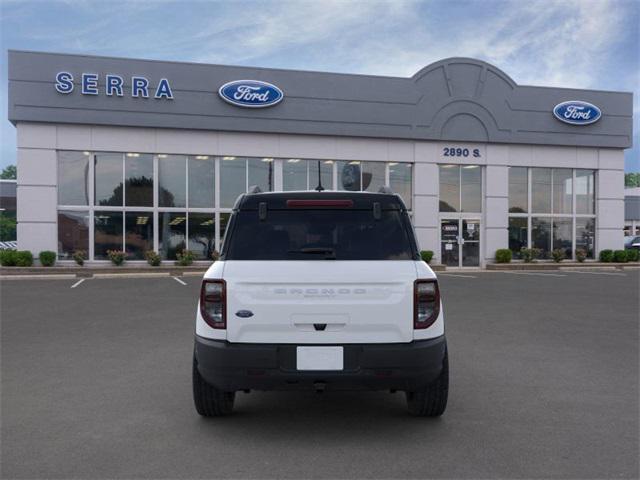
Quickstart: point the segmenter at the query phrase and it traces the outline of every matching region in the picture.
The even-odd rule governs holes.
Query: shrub
[[[615,250],[613,254],[614,256],[614,261],[616,262],[625,263],[628,261],[627,252],[626,250]]]
[[[180,252],[176,253],[177,261],[176,260],[176,265],[184,266],[188,266],[192,264],[194,260],[195,256],[193,252],[187,249],[185,249]]]
[[[56,262],[57,256],[56,252],[50,251],[43,251],[39,253],[39,259],[42,266],[48,267],[53,266]]]
[[[520,251],[520,255],[521,257],[525,263],[530,263],[532,262],[534,258],[533,253],[533,249],[528,249],[530,248],[522,247]]]
[[[125,261],[127,255],[126,252],[118,250],[109,250],[108,249],[107,254],[109,258],[114,265],[118,266],[122,265]]]
[[[16,266],[16,250],[8,249],[6,250],[0,250],[0,265],[5,266]]]
[[[85,264],[84,263],[87,257],[87,252],[83,250],[76,250],[75,252],[74,250],[72,257],[77,264],[81,266]]]
[[[584,262],[587,257],[587,251],[583,249],[580,248],[575,250],[575,256],[577,261],[581,263]]]
[[[562,249],[554,249],[551,254],[554,262],[558,263],[563,262],[561,261],[565,259],[565,251]]]
[[[627,251],[627,260],[632,262],[636,262],[639,261],[640,257],[640,250],[634,249],[630,249],[628,250]]]
[[[161,259],[160,255],[156,252],[152,250],[148,251],[146,251],[144,255],[149,265],[154,266],[159,266],[161,263]]]
[[[512,254],[511,250],[507,249],[498,249],[496,252],[495,257],[496,263],[510,263],[512,259]]]
[[[29,267],[33,265],[33,259],[34,261],[33,255],[30,251],[26,250],[16,251],[16,258],[15,265],[21,267]]]
[[[219,260],[220,254],[217,250],[213,250],[213,251],[211,254],[211,259],[215,262]]]
[[[420,253],[421,259],[425,262],[429,264],[433,258],[434,252],[429,250],[421,250]]]
[[[600,252],[599,256],[599,260],[602,262],[612,262],[614,258],[614,256],[613,251],[609,249],[605,249]]]

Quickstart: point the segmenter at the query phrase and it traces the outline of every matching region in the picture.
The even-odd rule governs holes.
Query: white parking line
[[[75,288],[85,281],[87,279],[83,278],[79,280],[74,284],[69,288]]]
[[[444,273],[440,273],[436,276],[448,276],[452,277],[471,278],[476,278],[478,277],[470,275],[452,274]]]
[[[600,275],[621,276],[626,276],[626,274],[622,273],[603,272],[589,271],[585,271],[571,270],[571,273],[589,274],[596,275]]]
[[[180,279],[176,277],[171,277],[179,283],[183,285],[187,285],[187,283],[186,283]]]
[[[504,271],[500,273],[502,273],[520,275],[544,276],[563,277],[567,276],[564,274],[542,273],[532,272],[520,272],[508,271]]]

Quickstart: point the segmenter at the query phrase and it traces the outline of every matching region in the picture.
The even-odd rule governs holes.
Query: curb
[[[640,264],[636,263],[615,263],[589,262],[581,263],[577,262],[567,263],[562,262],[560,263],[525,263],[503,264],[486,264],[486,271],[513,271],[522,270],[533,271],[556,270],[586,269],[593,270],[620,270],[640,268]]]

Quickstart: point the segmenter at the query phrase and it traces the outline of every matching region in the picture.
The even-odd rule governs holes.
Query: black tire
[[[193,363],[192,376],[194,404],[197,411],[201,416],[207,417],[224,416],[232,413],[235,399],[235,392],[224,392],[207,383],[201,375],[198,370],[195,357]]]
[[[448,354],[446,350],[443,362],[443,367],[439,376],[423,391],[411,392],[406,392],[407,406],[410,414],[416,416],[436,417],[442,415],[446,408],[448,396],[449,379],[448,358]]]

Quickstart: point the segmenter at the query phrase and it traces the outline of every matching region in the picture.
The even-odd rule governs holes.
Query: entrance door
[[[441,219],[441,257],[443,265],[454,267],[478,267],[480,264],[480,219]]]

